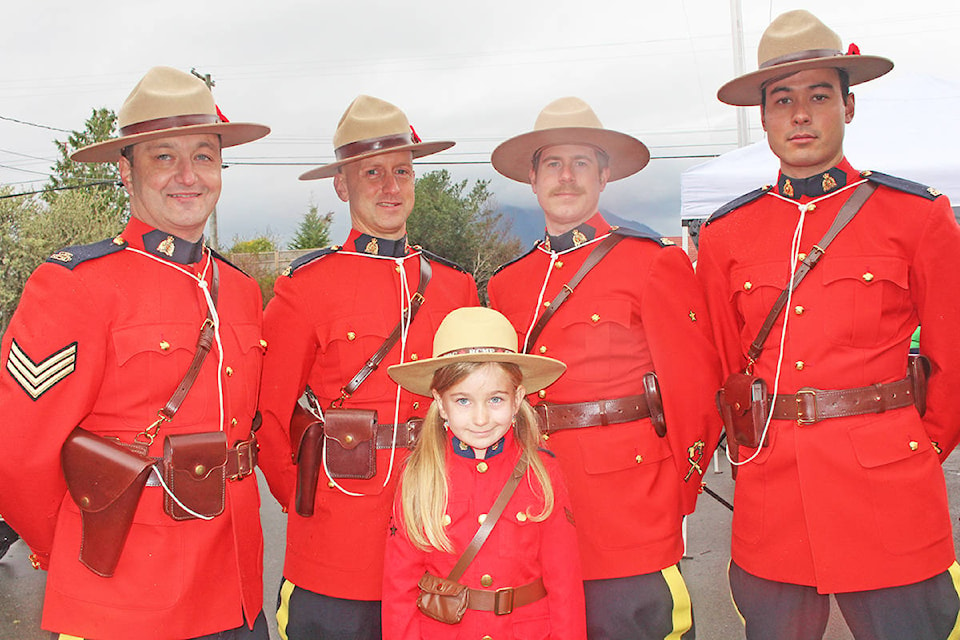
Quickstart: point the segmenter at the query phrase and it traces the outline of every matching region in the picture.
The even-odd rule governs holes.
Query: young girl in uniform
[[[387,540],[382,610],[384,640],[432,638],[539,638],[582,640],[586,638],[582,579],[572,514],[557,463],[542,448],[536,415],[523,396],[540,390],[560,377],[566,366],[551,358],[517,353],[517,334],[505,316],[491,309],[473,307],[454,310],[441,322],[434,339],[433,358],[391,366],[388,374],[406,390],[435,398],[424,420],[418,443],[408,460],[394,506],[394,517]],[[521,458],[527,469],[493,529],[458,581],[469,588],[467,608],[459,622],[450,625],[427,616],[418,608],[419,582],[426,574],[445,579],[470,543]]]

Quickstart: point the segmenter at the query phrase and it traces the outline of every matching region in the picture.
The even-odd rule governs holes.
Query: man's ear
[[[118,164],[118,168],[121,181],[128,192],[130,190],[132,183],[132,166],[129,160],[125,156],[121,155]]]
[[[847,99],[845,103],[845,123],[850,124],[854,116],[855,110],[855,97],[852,92],[848,94]]]
[[[349,191],[345,177],[342,173],[339,172],[334,175],[334,188],[339,198],[344,202],[349,202]]]

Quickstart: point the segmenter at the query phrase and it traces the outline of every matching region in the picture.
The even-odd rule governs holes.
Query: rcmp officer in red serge
[[[760,417],[757,437],[739,446],[730,574],[733,597],[745,621],[747,638],[821,638],[828,618],[828,594],[833,594],[856,639],[940,639],[957,636],[958,622],[957,567],[941,463],[954,448],[960,435],[960,344],[957,340],[960,281],[960,233],[946,197],[931,188],[875,172],[857,170],[843,154],[843,132],[854,116],[854,98],[847,87],[885,74],[894,64],[882,57],[860,55],[853,44],[844,54],[839,37],[808,11],[791,11],[780,16],[766,29],[759,44],[759,70],[730,81],[719,90],[718,98],[731,105],[759,105],[770,147],[781,161],[777,185],[751,192],[712,215],[701,234],[698,274],[704,285],[717,338],[729,377],[722,393],[729,392],[742,372],[765,383],[773,408],[767,429]],[[822,251],[822,256],[788,298],[760,352],[750,349],[775,301],[797,270],[806,269]],[[919,322],[922,328],[920,352],[930,361],[924,398],[924,365],[908,367],[909,337]],[[830,243],[826,233],[844,207],[856,212]],[[860,193],[867,197],[857,211],[855,204]]]
[[[416,433],[408,420],[425,414],[430,400],[401,390],[386,374],[387,366],[429,356],[436,328],[451,309],[479,304],[474,279],[460,268],[407,242],[406,221],[414,206],[414,159],[450,148],[452,142],[420,142],[404,114],[394,105],[373,97],[358,96],[344,112],[333,138],[337,161],[303,173],[302,180],[332,177],[338,196],[349,205],[352,228],[343,245],[319,250],[296,260],[276,282],[275,295],[265,311],[265,332],[271,347],[266,355],[261,406],[264,414],[261,464],[275,497],[288,511],[286,559],[278,613],[279,629],[288,638],[380,639],[380,604],[384,549],[397,480]],[[325,420],[319,454],[300,445],[301,438],[290,435],[291,415],[299,398],[309,387]],[[342,411],[377,412],[371,433],[337,432]],[[365,450],[369,452],[362,464],[340,469],[335,458]],[[315,479],[316,488],[298,484],[298,475]],[[311,473],[306,473],[310,452],[317,456]],[[299,468],[292,464],[291,453],[299,454]]]
[[[6,447],[0,463],[0,510],[32,548],[35,565],[48,570],[42,626],[63,638],[268,638],[267,624],[262,611],[262,542],[255,465],[256,444],[252,437],[263,351],[261,298],[257,283],[207,248],[202,233],[221,190],[221,148],[251,142],[270,132],[261,124],[229,123],[220,116],[207,85],[189,74],[165,66],[149,70],[118,112],[120,137],[79,149],[71,158],[83,162],[119,162],[120,176],[130,196],[130,222],[118,236],[93,245],[70,247],[57,252],[31,275],[3,340],[0,379],[0,436]],[[198,506],[168,470],[184,436],[189,444],[203,440],[193,470],[218,505]],[[106,539],[123,521],[112,514],[129,507],[120,536]],[[177,389],[180,381],[191,382],[185,396]],[[72,458],[81,443],[89,448]]]
[[[577,98],[562,98],[548,105],[539,116],[533,131],[505,141],[491,155],[494,168],[511,179],[530,183],[545,214],[546,236],[532,251],[499,269],[488,286],[492,306],[511,319],[525,352],[554,357],[568,363],[567,375],[533,398],[568,485],[574,511],[584,573],[589,638],[693,638],[691,601],[678,566],[683,551],[682,518],[693,511],[703,474],[721,430],[710,389],[720,378],[720,366],[710,333],[705,304],[687,254],[667,241],[628,229],[612,228],[598,211],[599,196],[608,181],[622,179],[642,169],[650,159],[647,147],[629,135],[605,129],[589,106]],[[606,249],[610,250],[579,280],[584,263],[595,260]]]

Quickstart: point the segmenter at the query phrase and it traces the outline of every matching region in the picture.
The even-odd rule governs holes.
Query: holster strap
[[[542,578],[536,580],[520,587],[508,587],[495,590],[468,589],[468,602],[467,607],[474,610],[492,612],[496,615],[507,615],[517,608],[530,604],[546,597],[547,593]]]
[[[420,431],[423,422],[423,418],[412,418],[407,421],[397,425],[395,447],[400,448],[413,449]],[[394,424],[378,424],[376,436],[376,449],[391,449],[394,445]]]
[[[786,395],[780,394],[775,397],[772,411],[774,420],[795,420],[802,425],[811,424],[830,418],[879,413],[889,410],[915,405],[911,379],[906,377],[893,383],[878,384],[857,388],[838,390],[821,390],[807,387],[801,389],[795,394]]]
[[[644,395],[633,395],[620,398],[565,404],[540,403],[533,407],[541,419],[544,432],[551,433],[559,430],[624,423],[642,419],[651,415]]]

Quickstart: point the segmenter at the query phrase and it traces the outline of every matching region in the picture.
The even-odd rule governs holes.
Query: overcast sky
[[[626,218],[641,220],[664,234],[679,235],[679,183],[681,170],[736,147],[736,109],[717,102],[716,89],[735,75],[728,0],[597,0],[593,2],[501,0],[470,2],[428,0],[344,2],[274,0],[270,2],[171,1],[79,2],[5,2],[0,50],[0,184],[24,190],[42,186],[56,155],[52,140],[68,134],[11,120],[66,130],[80,129],[94,107],[117,109],[148,67],[165,65],[212,74],[217,103],[229,119],[271,125],[272,135],[256,143],[228,149],[219,212],[221,244],[269,232],[287,242],[311,202],[337,213],[333,239],[343,239],[349,223],[346,207],[335,196],[330,180],[300,182],[297,175],[332,158],[332,135],[343,110],[360,92],[380,97],[401,106],[423,140],[457,140],[455,148],[425,160],[443,164],[417,165],[418,173],[445,166],[458,179],[489,179],[499,202],[520,206],[536,206],[530,187],[501,178],[488,164],[491,150],[506,138],[530,130],[540,109],[558,96],[577,95],[591,104],[605,126],[634,135],[650,146],[654,160],[639,174],[608,186],[600,205]],[[758,37],[773,17],[793,8],[809,9],[865,54],[885,55],[897,64],[892,74],[919,72],[958,83],[960,7],[955,0],[874,0],[868,4],[830,0],[742,0],[746,71],[755,70]],[[762,140],[757,109],[750,109],[751,140]]]

